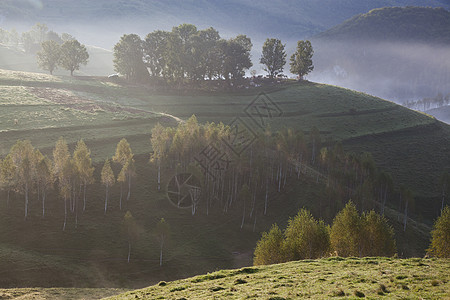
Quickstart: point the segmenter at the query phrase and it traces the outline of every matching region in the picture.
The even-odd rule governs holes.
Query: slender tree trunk
[[[160,191],[161,175],[161,166],[160,159],[158,159],[158,172],[157,177],[158,191]]]
[[[131,241],[128,241],[128,247],[129,245],[128,250],[128,256],[127,261],[129,264],[130,260],[131,248]]]
[[[120,207],[120,210],[122,210],[122,206],[123,190],[123,183],[121,180],[120,185],[120,199],[119,203]]]
[[[163,246],[164,242],[162,239],[160,246],[160,267],[162,266],[163,260]]]
[[[28,183],[26,183],[25,186],[25,219],[27,218],[28,212]]]
[[[8,189],[7,194],[7,209],[9,209],[10,195],[10,189]]]
[[[107,208],[108,196],[108,186],[106,186],[105,201],[104,214],[106,215]]]
[[[266,189],[265,198],[264,211],[264,215],[266,215],[268,206],[268,198],[269,180],[267,176],[266,178]]]
[[[46,196],[45,187],[42,192],[42,216],[45,217],[45,200]]]
[[[64,232],[66,227],[67,213],[67,196],[64,196],[64,219],[63,230]]]
[[[83,212],[85,211],[86,207],[86,189],[87,183],[88,182],[84,181],[84,185],[83,196]]]
[[[244,205],[243,209],[243,213],[242,220],[240,228],[242,229],[244,225],[245,219],[246,206],[246,202],[244,198],[244,202],[243,205]]]
[[[131,175],[129,175],[128,182],[128,188],[127,201],[129,200],[131,191]]]

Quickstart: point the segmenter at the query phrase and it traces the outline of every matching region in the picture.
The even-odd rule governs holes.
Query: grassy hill
[[[448,83],[450,79],[450,63],[448,59],[448,54],[450,50],[450,11],[440,8],[408,7],[404,8],[396,7],[388,7],[373,10],[368,13],[358,15],[312,38],[315,51],[314,60],[315,70],[308,78],[313,81],[324,82],[361,91],[400,103],[426,98],[434,97],[440,93],[445,95],[450,92]]]
[[[251,299],[292,299],[303,298],[326,299],[337,297],[347,297],[351,299],[366,297],[373,299],[383,298],[436,299],[442,299],[450,296],[450,284],[448,280],[448,269],[450,263],[448,259],[435,260],[425,259],[409,259],[405,260],[381,258],[348,258],[332,257],[327,259],[299,261],[276,265],[262,266],[232,270],[225,270],[167,283],[163,282],[153,286],[139,290],[129,292],[107,299],[210,299],[215,298],[238,299],[246,298]]]
[[[268,216],[258,215],[257,219],[247,218],[241,230],[242,211],[237,205],[225,215],[221,207],[213,207],[207,216],[202,202],[196,215],[192,216],[190,209],[179,209],[169,202],[164,188],[158,192],[156,186],[156,167],[148,162],[150,150],[150,130],[157,122],[172,126],[177,125],[177,118],[186,119],[195,113],[200,122],[211,121],[229,123],[236,115],[251,123],[243,110],[263,91],[282,111],[281,116],[273,118],[271,125],[275,130],[285,126],[302,129],[307,135],[313,126],[319,128],[325,146],[341,140],[346,151],[370,151],[381,168],[392,173],[395,183],[408,185],[415,192],[416,202],[406,233],[401,230],[401,214],[395,211],[397,204],[394,197],[389,205],[390,219],[396,230],[400,256],[421,256],[428,244],[430,226],[439,211],[439,193],[436,181],[442,171],[450,166],[450,127],[429,116],[403,108],[391,102],[353,91],[323,84],[288,82],[259,89],[230,92],[161,91],[152,87],[130,85],[121,81],[112,81],[102,77],[70,77],[0,70],[0,157],[4,156],[17,139],[28,139],[45,153],[50,154],[59,136],[65,136],[72,151],[76,141],[82,137],[91,150],[96,167],[96,184],[89,186],[87,208],[80,216],[77,229],[74,215],[70,213],[66,231],[62,231],[64,204],[56,191],[49,191],[46,217],[42,219],[40,204],[32,194],[29,219],[23,221],[23,196],[13,193],[10,208],[6,207],[6,193],[0,193],[0,241],[4,259],[0,260],[0,269],[5,270],[1,278],[2,287],[56,286],[97,287],[143,287],[161,280],[173,280],[216,270],[247,266],[252,263],[252,253],[260,234],[276,222],[281,226],[302,207],[310,209],[314,215],[330,222],[334,215],[325,206],[328,198],[323,184],[307,177],[290,181],[282,192],[271,195]],[[123,137],[127,138],[136,156],[137,175],[133,182],[130,201],[119,210],[119,185],[113,187],[107,215],[103,214],[104,188],[98,185],[102,161],[114,154],[116,144]],[[121,226],[126,210],[131,211],[140,229],[140,237],[133,247],[130,264],[126,262],[128,246]],[[159,268],[159,246],[155,231],[161,216],[171,225],[172,234],[164,254],[164,266]],[[163,188],[174,174],[163,171]]]
[[[407,7],[403,8],[399,7],[383,7],[385,8],[374,9],[367,13],[358,15],[324,32],[317,35],[316,38],[322,39],[345,40],[377,40],[401,42],[409,41],[418,42],[450,44],[450,12],[442,8]]]

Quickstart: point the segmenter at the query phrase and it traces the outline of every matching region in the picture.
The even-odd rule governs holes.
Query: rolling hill
[[[9,209],[5,205],[6,192],[0,195],[0,238],[1,248],[7,260],[0,260],[0,269],[9,271],[2,278],[2,287],[56,286],[95,287],[143,287],[161,280],[172,280],[220,269],[247,266],[252,263],[252,252],[261,232],[266,230],[275,222],[282,225],[303,206],[330,223],[333,213],[317,204],[328,200],[324,184],[313,178],[304,177],[291,181],[281,193],[271,196],[269,211],[266,217],[259,211],[258,220],[247,218],[241,230],[242,213],[238,205],[224,215],[222,208],[214,207],[207,216],[202,202],[196,215],[192,216],[190,209],[180,209],[169,203],[166,190],[156,191],[156,166],[147,162],[151,150],[150,131],[158,121],[166,126],[176,126],[178,118],[186,119],[194,113],[200,122],[230,122],[236,115],[251,123],[244,109],[262,92],[280,107],[282,114],[271,121],[273,130],[288,126],[308,133],[314,125],[319,129],[325,146],[341,140],[346,151],[371,151],[378,167],[391,173],[396,184],[404,184],[413,190],[416,200],[406,233],[402,231],[401,214],[395,210],[397,204],[395,196],[388,203],[391,222],[396,230],[399,253],[403,256],[423,255],[428,242],[431,223],[438,213],[440,205],[438,178],[450,165],[450,127],[428,116],[369,95],[333,86],[306,82],[302,83],[290,82],[261,88],[230,92],[165,92],[146,86],[129,85],[125,82],[98,77],[69,77],[0,70],[0,157],[4,156],[18,139],[27,139],[49,156],[57,139],[62,135],[66,138],[72,151],[78,139],[83,138],[91,150],[96,169],[94,176],[99,183],[102,162],[114,154],[116,143],[126,136],[136,156],[137,175],[134,181],[130,200],[121,211],[118,206],[119,185],[114,186],[111,192],[112,198],[107,215],[103,214],[104,190],[99,184],[89,186],[87,209],[80,217],[76,228],[74,216],[70,213],[66,232],[61,231],[64,204],[56,191],[49,191],[46,218],[41,217],[40,202],[32,200],[30,204],[30,217],[23,221],[23,200],[21,195],[13,193]],[[126,263],[127,245],[122,233],[122,221],[126,210],[131,211],[140,229],[140,237],[133,249],[130,263]],[[172,227],[171,238],[166,250],[163,269],[159,267],[159,247],[155,232],[156,224],[163,216]],[[166,186],[173,174],[163,173],[162,183]],[[39,265],[39,277],[29,270]],[[72,265],[77,272],[67,271]],[[53,274],[65,274],[56,278]]]
[[[369,93],[373,95],[401,103],[429,97],[434,97],[440,93],[446,95],[450,90],[450,62],[448,55],[450,48],[449,40],[450,24],[450,12],[441,8],[405,7],[386,7],[358,15],[312,38],[315,51],[315,69],[309,78],[314,81],[329,83]]]
[[[356,299],[367,297],[376,299],[381,297],[396,298],[444,298],[449,297],[450,284],[446,278],[448,273],[449,260],[410,259],[406,260],[379,258],[348,258],[332,257],[327,259],[315,260],[307,260],[276,265],[254,267],[235,270],[225,270],[167,283],[163,282],[146,288],[125,293],[107,299],[155,299],[169,297],[175,299],[211,299],[217,297],[231,299],[253,298],[258,299],[286,299],[303,298],[326,299],[337,297],[348,297]],[[429,273],[427,269],[434,270]]]

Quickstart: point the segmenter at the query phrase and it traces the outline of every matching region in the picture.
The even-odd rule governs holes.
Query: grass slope
[[[225,270],[167,283],[163,282],[144,289],[129,292],[107,299],[274,299],[272,300],[307,298],[324,299],[345,297],[349,299],[357,299],[361,297],[366,297],[370,299],[378,299],[384,297],[391,299],[441,299],[450,297],[449,267],[450,263],[449,259],[405,259],[373,258],[348,258],[332,257],[327,259],[299,261],[276,265],[262,266],[232,270]]]
[[[201,203],[194,218],[189,210],[176,209],[168,200],[165,190],[156,192],[156,167],[148,163],[150,130],[158,121],[166,125],[176,125],[176,117],[185,119],[195,113],[200,122],[211,121],[229,123],[235,116],[241,116],[247,123],[253,124],[243,111],[263,90],[279,107],[284,114],[272,119],[271,125],[274,130],[287,126],[309,132],[314,125],[320,129],[324,143],[328,146],[341,139],[347,151],[369,151],[373,153],[377,164],[394,175],[394,181],[410,185],[417,197],[413,218],[422,222],[410,222],[405,234],[401,230],[401,215],[392,210],[392,222],[398,233],[399,253],[407,256],[422,255],[428,244],[430,225],[438,210],[439,196],[436,180],[442,171],[450,165],[450,127],[430,117],[368,95],[332,86],[310,83],[287,83],[261,89],[227,93],[191,92],[162,92],[152,88],[108,81],[104,78],[69,77],[0,70],[0,156],[4,156],[17,139],[30,139],[34,145],[50,155],[58,136],[64,136],[73,146],[78,139],[83,138],[92,152],[96,166],[96,184],[89,187],[87,210],[79,216],[79,224],[75,229],[75,216],[70,213],[66,232],[61,232],[65,206],[55,190],[48,194],[46,218],[42,219],[40,204],[32,194],[29,220],[23,221],[23,196],[13,193],[9,209],[6,205],[6,193],[0,194],[0,243],[7,259],[0,260],[0,269],[10,271],[2,277],[2,287],[59,286],[94,287],[122,286],[139,288],[163,280],[172,280],[215,270],[247,266],[252,263],[252,253],[261,232],[267,230],[274,221],[281,226],[302,207],[310,209],[314,215],[330,222],[333,217],[328,205],[340,206],[328,199],[323,185],[305,177],[288,184],[288,189],[270,198],[268,216],[262,217],[261,210],[255,225],[254,219],[246,218],[244,229],[240,229],[242,212],[238,204],[225,216],[220,207],[212,207],[208,217]],[[102,161],[114,153],[116,144],[122,137],[126,137],[136,155],[137,177],[133,180],[131,200],[119,211],[119,188],[116,184],[111,191],[111,199],[107,214],[103,214],[104,188],[98,185]],[[126,210],[130,210],[141,230],[140,238],[133,246],[130,264],[126,263],[127,243],[122,233],[122,221]],[[159,247],[155,232],[156,225],[162,216],[172,227],[171,238],[164,253],[164,267],[159,268]],[[39,275],[21,276],[36,266],[45,266]],[[163,187],[174,174],[163,172]],[[397,203],[393,202],[389,206],[395,208]]]
[[[404,41],[424,42],[442,44],[450,44],[450,12],[442,8],[420,7],[386,7],[384,8],[374,9],[367,13],[358,15],[316,36],[316,38],[323,39],[341,39],[348,40],[356,39],[363,40]]]

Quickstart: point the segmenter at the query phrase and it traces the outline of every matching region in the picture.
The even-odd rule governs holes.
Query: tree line
[[[279,263],[296,260],[313,259],[334,255],[343,257],[392,256],[396,253],[396,245],[393,228],[388,223],[387,219],[373,210],[359,214],[354,204],[350,200],[345,207],[336,215],[331,226],[325,224],[323,220],[316,220],[308,210],[302,208],[295,217],[290,219],[284,232],[275,223],[268,232],[264,232],[257,244],[254,253],[254,265],[261,265]],[[442,209],[441,214],[435,222],[431,234],[430,246],[427,250],[430,255],[446,258],[450,258],[450,206]]]
[[[197,83],[206,80],[222,80],[229,85],[236,85],[244,77],[245,73],[253,64],[251,60],[250,52],[253,46],[250,37],[241,34],[229,39],[221,38],[218,31],[212,27],[199,31],[196,26],[191,24],[182,24],[169,31],[156,30],[148,34],[143,40],[137,34],[126,34],[121,37],[119,42],[114,46],[114,66],[116,71],[130,80],[146,82],[150,78],[157,81],[176,85],[184,82]],[[286,61],[285,45],[278,39],[268,38],[263,46],[260,62],[271,78],[282,72]],[[310,41],[299,41],[297,51],[291,56],[291,72],[301,77],[313,70],[312,58],[313,50]]]
[[[13,191],[24,196],[24,218],[28,218],[28,207],[32,196],[41,203],[43,218],[46,214],[46,195],[49,190],[56,189],[60,198],[64,203],[64,214],[63,231],[66,227],[68,212],[75,214],[75,224],[78,225],[78,212],[86,210],[87,194],[87,186],[94,183],[94,168],[91,157],[91,153],[82,139],[78,141],[72,155],[69,151],[68,145],[64,138],[60,138],[56,143],[52,153],[53,159],[41,153],[39,149],[35,149],[29,140],[17,141],[11,148],[8,154],[0,163],[0,181],[1,187],[7,194],[7,206],[9,208],[10,192]],[[130,198],[131,188],[131,179],[134,174],[134,163],[133,154],[130,146],[126,139],[122,139],[117,145],[116,152],[112,159],[116,163],[122,168],[116,179],[121,184],[120,207],[122,209],[122,196],[123,190],[122,185],[126,183],[128,190],[126,200]],[[105,203],[105,215],[107,210],[108,196],[108,189],[116,180],[110,166],[109,160],[106,160],[101,176],[101,182],[105,187],[106,192]]]
[[[396,250],[393,228],[387,222],[386,218],[372,211],[359,214],[354,204],[350,200],[345,207],[336,215],[331,226],[327,225],[321,220],[316,220],[308,210],[302,209],[295,217],[290,219],[286,228],[283,233],[275,223],[269,232],[263,233],[262,237],[258,242],[254,254],[254,265],[278,263],[304,259],[313,259],[327,256],[331,253],[344,257],[351,256],[361,257],[366,256],[393,256]]]

